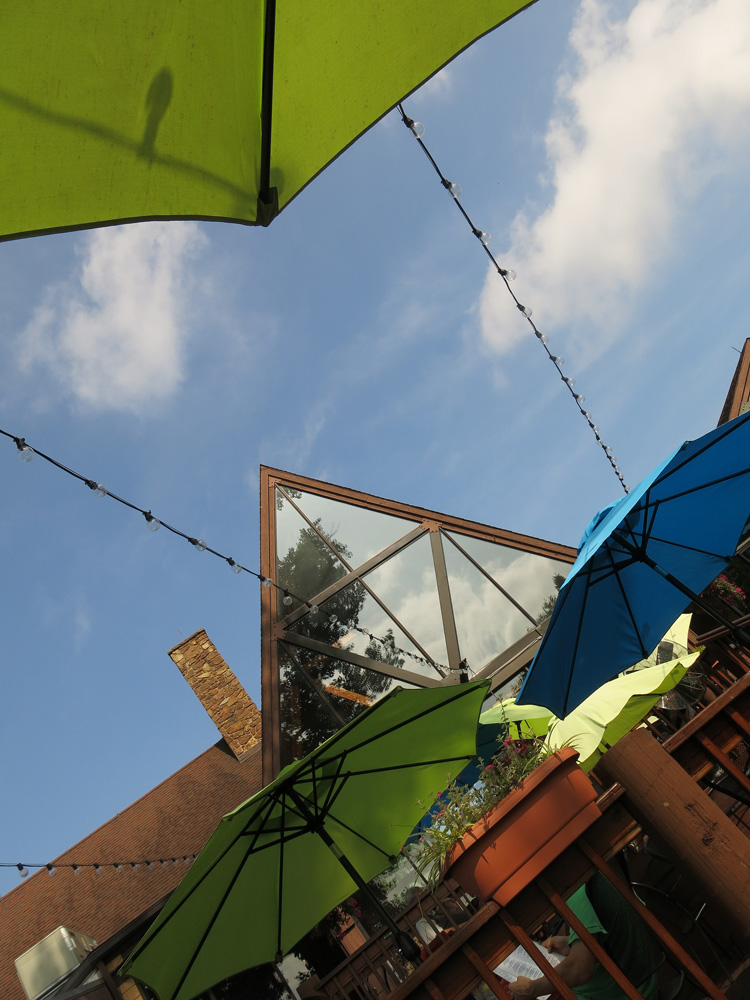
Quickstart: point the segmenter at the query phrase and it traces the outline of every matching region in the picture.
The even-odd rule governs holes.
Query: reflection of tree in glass
[[[555,592],[549,595],[543,602],[540,612],[535,618],[536,623],[538,624],[545,620],[551,615],[557,599],[560,588],[564,582],[565,577],[556,572],[553,576],[553,584],[555,588]]]
[[[300,647],[289,647],[290,657],[288,668],[280,671],[281,732],[283,764],[299,758],[309,752],[388,689],[390,678],[336,658],[333,650],[350,648],[345,637],[358,623],[367,592],[360,582],[356,581],[330,598],[316,614],[308,613],[294,626],[294,631],[332,647],[332,656]],[[277,583],[291,593],[313,598],[341,578],[344,571],[343,565],[321,535],[323,531],[319,519],[315,523],[316,531],[311,526],[300,530],[297,542],[278,562]],[[348,548],[335,538],[335,533],[329,531],[326,535],[347,560],[352,556]],[[388,656],[395,654],[393,642],[374,658],[392,664]],[[306,684],[304,674],[312,682]]]
[[[285,498],[298,499],[302,497],[302,492],[292,487],[286,486],[282,490],[277,487],[275,493],[275,503],[277,511],[282,511]]]
[[[279,614],[283,615],[300,606],[302,600],[311,599],[341,578],[347,571],[345,566],[320,535],[326,535],[347,560],[351,557],[351,552],[330,534],[323,531],[320,518],[314,522],[316,530],[311,526],[300,529],[296,545],[289,548],[286,554],[278,559],[276,583],[283,589],[278,596],[282,599],[284,589],[296,597],[290,606],[279,605]]]
[[[382,643],[372,638],[365,649],[364,655],[371,659],[379,661],[399,668],[404,666],[405,660],[396,650],[394,632],[390,627],[383,637]]]

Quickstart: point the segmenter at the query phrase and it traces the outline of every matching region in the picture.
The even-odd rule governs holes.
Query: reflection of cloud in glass
[[[349,560],[353,567],[358,566],[412,530],[419,523],[303,492],[296,498],[296,503],[312,522],[320,519],[322,529],[326,536],[333,535],[343,543],[352,554]]]
[[[351,624],[356,624],[367,632],[379,639],[386,638],[390,629],[395,645],[410,654],[404,656],[403,669],[435,678],[440,676],[433,667],[418,660],[423,654],[398,627],[393,620],[370,594],[365,595],[356,623],[343,623],[351,629],[338,640],[340,646],[360,655],[368,655],[367,648],[372,642],[369,636],[351,628]],[[437,656],[429,645],[424,648],[440,662],[445,663],[445,659]],[[385,651],[380,643],[376,643],[376,649],[382,658]],[[299,626],[295,626],[294,631],[305,631],[304,618]],[[324,614],[328,609],[326,603],[320,608]],[[387,605],[398,616],[396,608]],[[422,642],[422,635],[417,638]],[[404,622],[405,627],[409,628],[408,624]]]
[[[366,576],[367,583],[404,626],[438,663],[447,664],[447,654],[429,536],[425,535]],[[388,627],[387,616],[382,616],[383,627]],[[373,626],[371,630],[377,634],[377,627]]]
[[[480,573],[450,541],[445,542],[445,554],[461,653],[474,670],[478,670],[533,627],[533,622]],[[568,567],[559,561],[456,534],[455,539],[514,599],[534,619],[538,618],[545,600],[555,592],[554,575],[560,572],[564,575]]]

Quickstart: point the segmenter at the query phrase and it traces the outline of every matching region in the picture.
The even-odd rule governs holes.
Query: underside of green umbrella
[[[272,0],[183,0],[179,3],[39,0],[7,0],[0,15],[3,48],[0,77],[0,239],[149,219],[194,218],[264,225],[344,149],[399,102],[475,40],[518,12],[534,0],[474,0],[468,5],[449,0]]]
[[[303,760],[289,766],[261,792],[226,815],[189,872],[122,970],[155,990],[161,1000],[188,1000],[228,977],[253,966],[278,959],[335,906],[387,867],[437,796],[476,753],[477,720],[489,682],[417,690],[395,689]]]

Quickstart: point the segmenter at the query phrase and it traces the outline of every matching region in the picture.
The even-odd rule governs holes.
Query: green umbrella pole
[[[382,918],[391,931],[395,941],[404,958],[413,962],[419,962],[421,950],[412,937],[398,926],[381,902],[375,895],[325,829],[321,827],[318,831],[319,836],[337,859],[344,869],[379,912]]]
[[[306,801],[292,787],[286,790],[311,829],[315,832],[329,849],[358,887],[368,898],[380,914],[386,925],[391,931],[398,948],[406,959],[413,962],[419,961],[421,949],[412,938],[399,927],[340,848],[335,842],[326,829],[321,816],[316,816],[310,809]]]

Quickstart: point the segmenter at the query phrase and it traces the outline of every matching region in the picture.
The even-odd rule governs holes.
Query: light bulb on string
[[[198,551],[202,552],[207,548],[207,544],[204,540],[200,539],[192,538],[187,539],[193,547]]]
[[[29,874],[28,870],[23,864],[19,863],[16,866],[19,872],[20,878],[26,878]]]
[[[561,356],[550,355],[551,360],[555,363],[557,367],[561,367],[564,363],[565,359]]]
[[[81,868],[76,864],[72,864],[71,867],[73,874],[76,875],[80,874]]]
[[[579,404],[583,404],[585,401],[586,397],[582,394],[578,393],[574,393],[574,397]]]
[[[535,334],[541,344],[545,345],[548,344],[549,340],[548,336],[537,330]]]
[[[532,312],[531,308],[527,306],[517,302],[517,308],[523,313],[526,318],[530,318],[532,316]]]
[[[262,584],[265,589],[269,589],[273,587],[274,583],[272,579],[267,577],[261,577]]]
[[[449,183],[448,189],[451,195],[454,199],[458,199],[462,193],[462,189],[460,185],[456,183]]]
[[[242,570],[241,565],[236,562],[232,557],[228,557],[226,561],[232,570],[235,574],[239,574]]]
[[[564,375],[563,380],[569,387],[571,387],[575,385],[575,379],[570,376],[565,376]]]
[[[18,459],[26,463],[33,461],[35,452],[31,447],[27,445],[24,438],[14,438],[17,448]]]
[[[148,529],[154,532],[158,530],[161,526],[161,522],[156,518],[152,515],[150,510],[144,512],[144,517],[146,521]]]
[[[102,866],[95,862],[93,866],[95,874],[101,874],[103,870]]]
[[[123,869],[121,864],[116,862],[113,865],[114,869],[116,873],[121,873]]]
[[[512,281],[516,279],[516,272],[512,269],[499,268],[499,272],[502,277],[509,281]]]
[[[57,868],[53,864],[49,863],[45,866],[49,876],[53,876],[57,874]]]
[[[308,605],[310,616],[316,616],[319,611],[318,605],[308,602],[307,607]]]
[[[409,126],[410,130],[416,138],[420,139],[424,136],[425,130],[423,123],[416,121],[410,121]]]
[[[282,603],[286,606],[291,606],[293,602],[293,598],[292,597],[287,590],[284,590],[284,595],[282,599]]]

